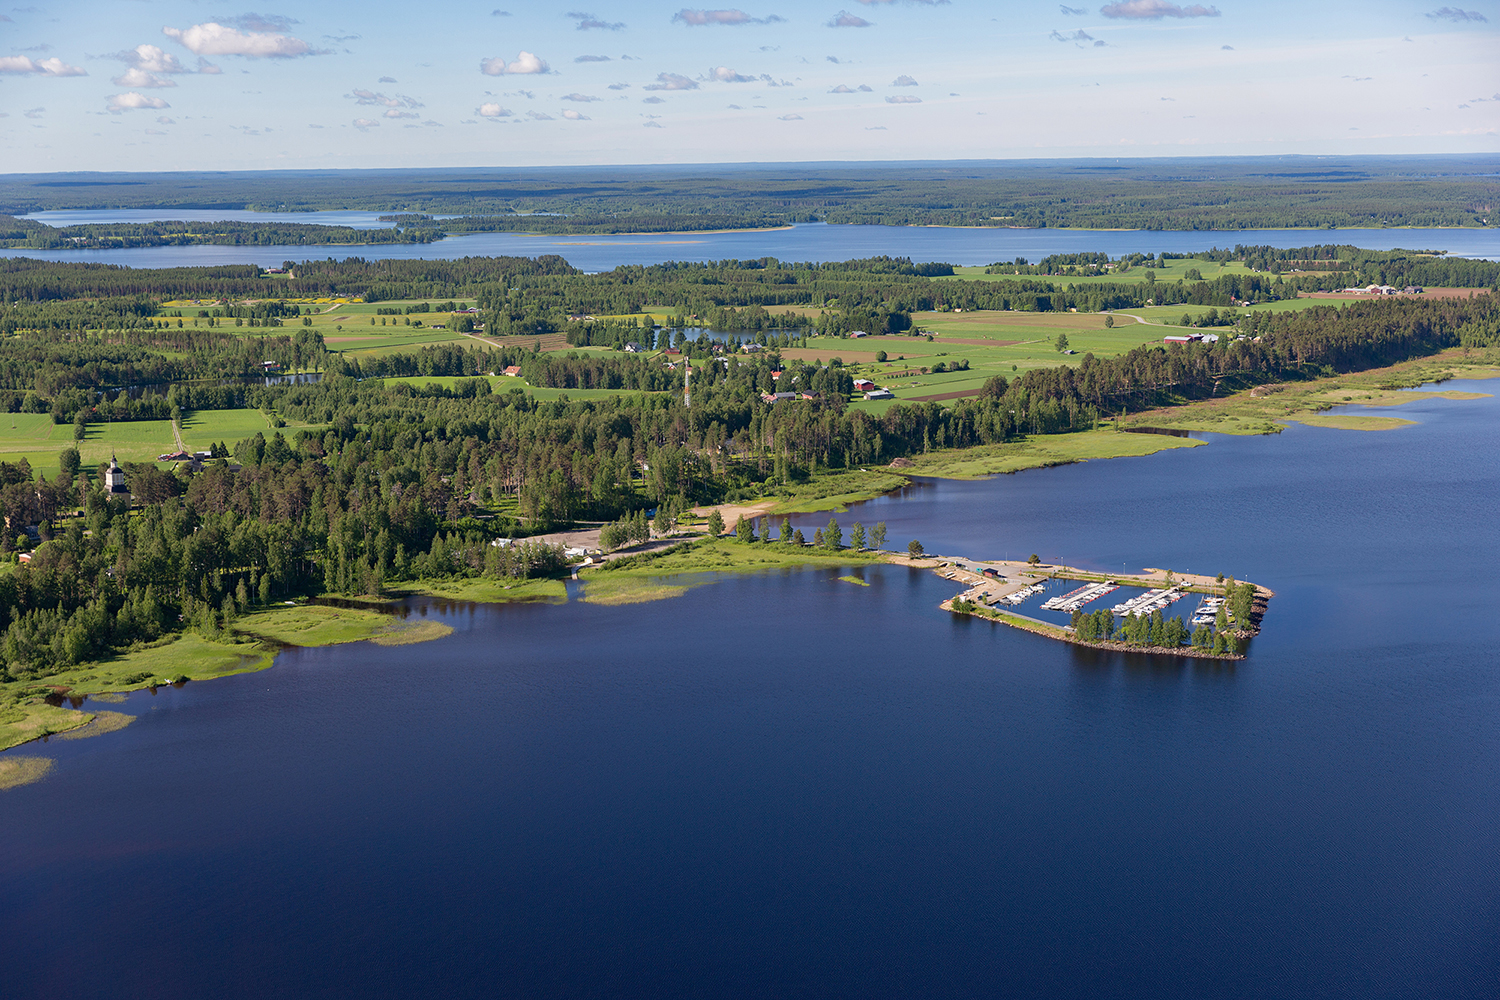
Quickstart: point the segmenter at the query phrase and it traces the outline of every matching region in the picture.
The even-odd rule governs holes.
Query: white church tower
[[[104,473],[103,484],[106,492],[116,494],[124,494],[128,492],[124,473],[112,453],[111,463]]]

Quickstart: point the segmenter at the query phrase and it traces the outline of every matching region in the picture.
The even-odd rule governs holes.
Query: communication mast
[[[689,357],[684,352],[684,404],[685,408],[690,408],[691,403],[690,386],[690,378],[691,370]]]

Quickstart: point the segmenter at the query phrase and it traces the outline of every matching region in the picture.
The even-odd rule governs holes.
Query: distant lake
[[[204,246],[137,248],[110,250],[0,250],[0,256],[22,256],[61,261],[95,261],[139,267],[169,267],[253,263],[269,268],[290,260],[360,257],[367,259],[450,259],[468,256],[524,256],[558,254],[583,271],[607,271],[621,265],[647,265],[672,260],[701,262],[769,257],[796,262],[828,262],[884,255],[970,266],[1013,260],[1019,256],[1034,262],[1054,253],[1102,251],[1116,257],[1132,253],[1189,252],[1246,245],[1293,247],[1337,243],[1372,249],[1445,250],[1456,256],[1500,259],[1500,229],[1394,229],[1202,231],[1119,231],[1052,229],[973,229],[805,224],[779,230],[752,232],[627,235],[617,236],[485,233],[454,236],[432,244],[350,246]],[[343,212],[281,213],[129,211],[50,212],[29,216],[52,225],[180,219],[273,221],[378,227],[377,213]]]
[[[1275,437],[1208,437],[1206,446],[964,482],[924,480],[837,517],[890,526],[889,545],[982,558],[1039,556],[1108,572],[1147,566],[1240,576],[1275,589],[1264,631],[1239,664],[1090,651],[936,609],[960,588],[932,573],[893,566],[796,570],[733,577],[662,602],[629,606],[410,603],[456,631],[428,645],[291,650],[264,672],[135,694],[112,708],[139,716],[127,730],[9,750],[57,761],[43,782],[0,793],[0,958],[6,999],[109,996],[790,998],[1031,997],[1127,1000],[1485,998],[1500,996],[1500,686],[1493,632],[1500,595],[1500,399],[1415,402],[1395,412],[1417,424],[1373,434],[1296,426]],[[1442,388],[1500,393],[1499,382],[1451,382]],[[830,514],[793,517],[807,534]]]

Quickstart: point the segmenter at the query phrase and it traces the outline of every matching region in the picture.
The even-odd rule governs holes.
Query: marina
[[[945,579],[964,585],[966,589],[940,606],[945,610],[972,615],[1067,642],[1107,649],[1142,648],[1121,642],[1117,633],[1109,638],[1078,638],[1075,617],[1089,606],[1118,591],[1127,592],[1108,612],[1121,630],[1130,618],[1148,618],[1159,613],[1169,619],[1168,608],[1192,594],[1202,598],[1191,616],[1180,616],[1186,631],[1204,625],[1231,638],[1235,648],[1220,651],[1195,643],[1168,648],[1151,647],[1150,652],[1215,659],[1244,659],[1243,643],[1260,633],[1259,622],[1274,591],[1255,586],[1255,611],[1248,622],[1236,622],[1232,615],[1224,626],[1217,625],[1218,610],[1226,604],[1223,578],[1149,568],[1140,574],[1098,574],[1068,566],[940,556],[919,562]]]
[[[1215,596],[1205,596],[1191,620],[1192,625],[1213,625],[1216,620],[1218,609],[1224,605],[1224,598]]]
[[[1018,606],[1035,596],[1045,591],[1046,587],[1045,583],[1037,583],[1009,593],[997,598],[996,603],[1001,603],[1013,606]]]
[[[1186,594],[1176,586],[1163,589],[1154,589],[1116,605],[1111,609],[1116,616],[1134,615],[1149,615],[1157,611],[1161,611],[1182,598]]]
[[[1061,596],[1052,598],[1040,605],[1043,610],[1056,610],[1070,613],[1081,609],[1088,604],[1119,589],[1117,585],[1111,582],[1088,585]]]

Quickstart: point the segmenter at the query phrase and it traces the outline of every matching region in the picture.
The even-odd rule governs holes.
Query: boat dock
[[[1177,586],[1167,588],[1150,590],[1113,607],[1112,611],[1116,615],[1148,615],[1164,609],[1186,595]]]
[[[1224,598],[1216,596],[1206,596],[1197,608],[1191,621],[1192,625],[1215,625],[1218,610],[1224,603]]]
[[[1118,589],[1118,585],[1111,582],[1090,584],[1064,595],[1050,599],[1040,605],[1041,609],[1060,611],[1068,613],[1081,609],[1086,605]]]
[[[1046,588],[1044,583],[1037,583],[998,598],[996,603],[1002,603],[1017,606],[1028,600],[1032,597],[1043,592]]]

